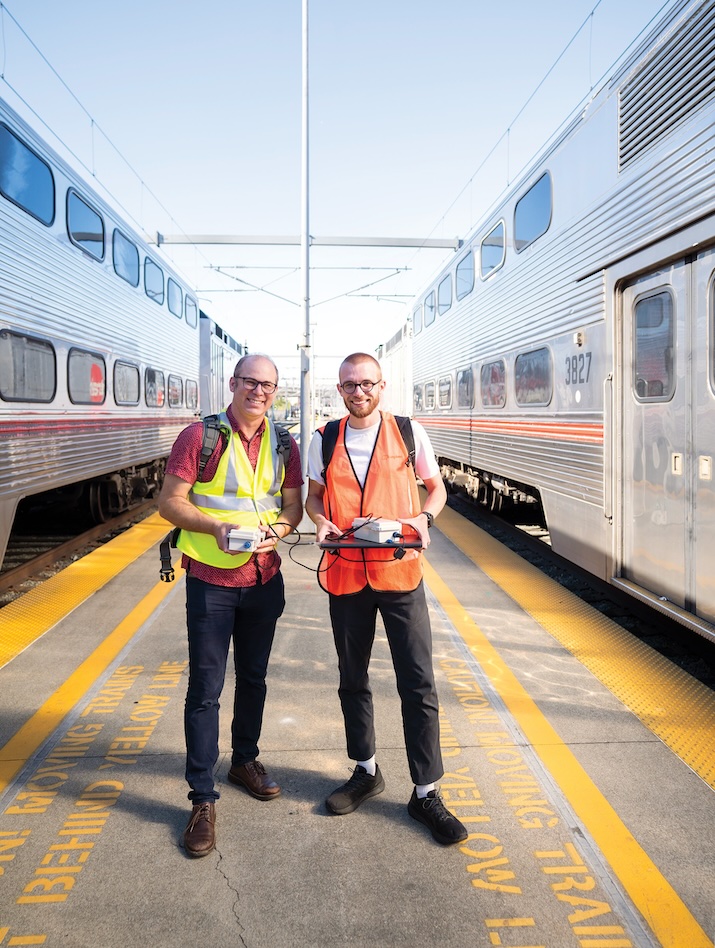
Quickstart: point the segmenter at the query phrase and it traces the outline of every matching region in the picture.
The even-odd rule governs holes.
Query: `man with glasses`
[[[324,553],[317,577],[329,596],[329,609],[339,664],[339,693],[345,724],[348,756],[356,763],[352,776],[326,799],[327,810],[339,815],[351,813],[366,800],[382,792],[385,785],[375,757],[376,750],[372,695],[367,676],[378,610],[383,619],[401,699],[404,735],[411,778],[415,785],[408,807],[409,814],[427,827],[437,841],[446,845],[466,840],[467,830],[446,808],[434,783],[444,774],[439,741],[438,703],[432,661],[431,629],[422,580],[421,550],[409,549],[398,559],[394,549],[341,549]],[[380,396],[385,386],[378,361],[363,352],[348,356],[340,366],[338,388],[349,414],[341,420],[335,445],[327,465],[323,457],[322,432],[316,432],[309,448],[309,492],[305,510],[316,525],[316,543],[348,534],[356,517],[396,520],[415,530],[424,551],[429,545],[429,528],[447,499],[433,449],[421,424],[411,422],[415,445],[414,468],[395,417],[379,409]],[[428,495],[421,510],[416,475],[423,481]]]
[[[300,524],[302,479],[299,451],[292,437],[287,463],[279,449],[275,426],[265,417],[272,406],[278,382],[278,368],[266,355],[247,355],[239,361],[229,382],[233,400],[221,417],[222,436],[201,472],[204,425],[200,422],[191,425],[179,435],[170,454],[159,505],[161,515],[181,529],[177,545],[183,552],[182,566],[186,567],[189,680],[185,709],[186,771],[192,814],[183,836],[186,853],[196,857],[208,855],[215,847],[215,802],[219,797],[212,774],[219,755],[219,699],[224,683],[229,645],[232,640],[236,677],[232,730],[232,760],[227,779],[261,801],[276,799],[281,788],[268,776],[257,755],[266,691],[265,677],[276,625],[284,606],[284,590],[276,544]],[[257,532],[253,549],[231,550],[228,533],[234,528]]]

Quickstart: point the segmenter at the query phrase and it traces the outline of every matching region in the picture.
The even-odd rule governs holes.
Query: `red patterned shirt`
[[[233,569],[218,568],[190,558],[186,554],[182,554],[182,565],[191,576],[213,585],[236,587],[245,587],[267,582],[275,576],[279,570],[281,561],[277,552],[272,552],[252,555],[246,563]],[[203,437],[203,422],[196,422],[183,430],[175,442],[166,465],[166,473],[173,475],[190,484],[211,481],[215,475],[222,452],[221,439],[208,461],[202,476],[198,478],[198,473]],[[251,439],[247,440],[237,423],[229,405],[227,413],[233,431],[239,434],[251,465],[255,470],[259,454],[262,435],[265,429],[265,420]],[[295,441],[291,436],[291,448],[282,488],[299,488],[303,483],[299,450]]]

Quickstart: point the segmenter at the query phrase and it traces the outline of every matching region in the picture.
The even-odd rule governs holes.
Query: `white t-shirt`
[[[377,438],[379,423],[366,428],[352,428],[348,420],[345,437],[347,450],[361,486],[364,486],[367,471]],[[421,423],[412,420],[411,424],[415,443],[415,473],[424,480],[440,474],[433,448]],[[322,437],[320,432],[316,431],[311,441],[308,457],[308,477],[324,486],[323,476]]]

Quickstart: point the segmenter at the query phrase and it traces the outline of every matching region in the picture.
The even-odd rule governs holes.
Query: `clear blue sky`
[[[504,184],[524,165],[628,45],[670,3],[657,0],[516,0],[498,5],[481,0],[361,0],[310,0],[311,231],[315,236],[464,237]],[[107,186],[147,233],[300,234],[301,0],[210,0],[201,4],[184,0],[123,0],[122,4],[82,0],[7,0],[9,10],[146,185],[143,189],[91,127],[90,122],[4,14],[3,72],[6,79]],[[312,249],[311,300],[319,376],[333,374],[337,357],[355,349],[372,350],[398,328],[408,312],[406,295],[415,294],[450,252],[446,251]],[[208,248],[173,250],[170,255],[200,293],[202,307],[251,349],[288,357],[301,340],[305,321],[300,302],[299,249]],[[482,175],[454,201],[595,6],[595,14],[511,132],[509,157],[502,145]],[[288,303],[261,292],[231,292],[241,285],[207,266],[243,267],[230,273],[292,301]],[[406,266],[410,270],[361,292],[395,294],[397,301],[344,294]],[[283,374],[297,374],[297,363],[280,360]],[[3,83],[2,95],[17,106],[13,92]],[[151,191],[173,218],[154,202]]]

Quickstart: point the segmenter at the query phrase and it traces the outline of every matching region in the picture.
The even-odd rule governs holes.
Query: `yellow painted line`
[[[715,695],[701,683],[555,582],[449,508],[445,508],[439,519],[439,529],[487,575],[572,654],[683,761],[711,787],[715,790]]]
[[[713,948],[713,944],[674,890],[630,833],[571,752],[459,601],[429,563],[425,563],[425,578],[428,586],[496,689],[507,709],[523,732],[533,749],[553,776],[567,800],[594,840],[663,948]]]
[[[0,610],[0,669],[116,575],[163,538],[171,526],[157,514],[153,514],[129,530],[70,565],[54,576]],[[160,563],[157,557],[157,575]]]
[[[11,781],[40,746],[54,731],[96,680],[107,669],[142,626],[151,616],[168,594],[176,588],[176,583],[164,583],[160,582],[149,593],[81,664],[0,750],[0,795],[4,792]],[[182,571],[176,566],[177,579]]]

